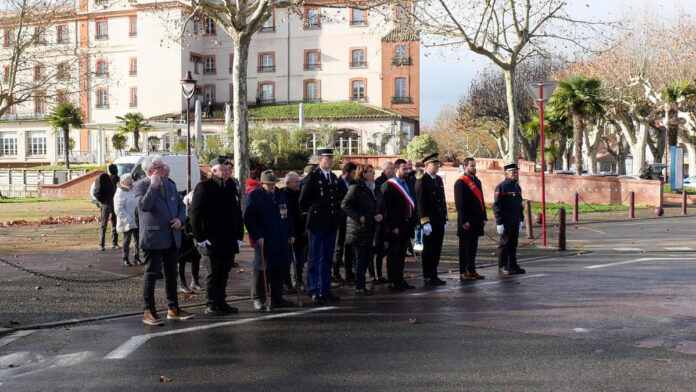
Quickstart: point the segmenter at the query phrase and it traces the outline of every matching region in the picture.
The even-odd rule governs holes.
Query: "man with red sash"
[[[484,235],[484,228],[487,218],[481,182],[476,176],[476,161],[470,157],[463,160],[464,174],[454,183],[454,191],[455,203],[458,216],[457,223],[457,235],[459,239],[459,253],[460,281],[476,279],[484,279],[484,277],[476,272],[475,263],[479,237]]]
[[[410,170],[405,160],[397,159],[394,163],[396,178],[391,178],[383,183],[381,189],[383,194],[386,211],[384,219],[384,228],[388,244],[387,253],[387,267],[389,282],[389,289],[393,291],[401,291],[416,288],[406,282],[403,275],[406,250],[415,227],[416,219],[415,201],[414,196],[415,192],[407,179]]]

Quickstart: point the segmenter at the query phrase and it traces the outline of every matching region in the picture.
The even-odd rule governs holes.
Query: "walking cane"
[[[294,248],[294,244],[291,244],[291,255],[292,261],[294,264],[296,279],[296,291],[298,302],[298,306],[301,307],[303,306],[301,299],[301,297],[299,291],[300,273],[295,255]]]
[[[263,246],[260,246],[262,269],[264,285],[265,298],[266,310],[267,312],[271,312],[270,301],[268,293],[268,287],[266,275],[266,272],[264,256]]]

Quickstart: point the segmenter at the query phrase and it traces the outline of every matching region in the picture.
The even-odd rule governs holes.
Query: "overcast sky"
[[[464,95],[471,81],[479,71],[487,67],[493,67],[492,62],[485,57],[461,50],[457,53],[458,60],[452,57],[445,59],[442,55],[424,47],[421,56],[421,102],[421,123],[430,124],[437,116],[442,106],[448,104],[455,105],[459,98]],[[649,2],[640,0],[568,0],[569,14],[579,19],[589,19],[614,20],[645,12],[646,4],[650,4],[650,9],[656,9],[661,18],[668,17],[675,14],[677,9],[685,10],[691,14],[696,16],[696,0],[653,0]]]

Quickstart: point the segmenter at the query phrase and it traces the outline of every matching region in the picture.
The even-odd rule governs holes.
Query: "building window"
[[[67,43],[69,38],[67,25],[59,25],[55,28],[57,29],[56,34],[56,39],[57,43]]]
[[[129,18],[129,36],[132,37],[136,37],[137,35],[137,17],[134,16]]]
[[[68,103],[69,101],[67,92],[64,90],[57,90],[56,95],[56,102],[59,104]]]
[[[178,137],[174,134],[167,134],[163,136],[164,147],[164,151],[171,151],[172,144],[174,144],[177,138]]]
[[[315,7],[305,7],[304,28],[307,29],[317,29],[321,28],[321,18],[320,9]]]
[[[14,32],[13,30],[5,29],[4,32],[4,46],[7,47],[14,45],[15,40],[14,37]]]
[[[137,91],[137,87],[131,87],[130,90],[130,107],[133,107],[131,108],[137,107],[138,103]]]
[[[102,20],[100,21],[96,21],[96,39],[99,40],[107,39],[108,37],[108,27],[107,22],[106,20]]]
[[[407,78],[395,78],[395,94],[392,98],[392,103],[411,103],[411,97],[408,96],[407,85]]]
[[[206,103],[211,102],[215,102],[215,87],[211,85],[206,85],[208,86],[204,86],[203,92],[204,98],[204,102]]]
[[[48,42],[46,42],[45,30],[41,30],[39,27],[35,27],[34,30],[34,44],[37,45],[44,45]]]
[[[0,132],[0,155],[5,156],[17,156],[17,134],[14,132]]]
[[[37,80],[43,79],[46,75],[45,72],[45,68],[44,64],[39,63],[34,65],[34,79]]]
[[[365,83],[366,83],[365,79],[360,79],[356,80],[351,80],[351,100],[365,100],[366,96]]]
[[[216,74],[215,59],[215,57],[205,57],[204,60],[204,74]]]
[[[41,156],[46,155],[46,138],[45,131],[28,131],[27,134],[27,147],[29,156]]]
[[[275,10],[273,10],[272,13],[271,17],[269,17],[259,31],[264,32],[275,32],[276,29],[275,24]]]
[[[397,22],[401,22],[407,20],[409,16],[408,13],[408,7],[406,3],[402,2],[402,3],[397,4],[395,8],[395,18]]]
[[[191,53],[190,56],[190,61],[193,63],[194,67],[194,71],[195,75],[200,73],[199,68],[199,64],[203,64],[203,57],[197,54]]]
[[[4,83],[8,83],[9,81],[10,70],[10,66],[7,65],[3,67],[3,81]]]
[[[216,33],[216,27],[215,23],[212,18],[205,18],[204,27],[204,34],[209,35],[215,35]]]
[[[229,56],[229,74],[232,74],[233,72],[234,56],[235,55],[231,54]]]
[[[64,156],[65,147],[64,140],[64,134],[62,130],[61,130],[56,133],[57,135],[57,154],[60,158]]]
[[[58,80],[64,80],[69,78],[69,66],[67,62],[62,62],[57,64],[56,71],[56,76]]]
[[[274,83],[263,83],[259,85],[258,100],[262,103],[274,103]]]
[[[357,8],[351,8],[351,18],[350,25],[353,26],[366,26],[367,24],[367,10],[365,10]]]
[[[259,53],[259,61],[258,72],[275,72],[274,53]]]
[[[316,102],[320,101],[320,82],[317,80],[309,80],[304,82],[304,100],[307,102]]]
[[[320,51],[318,50],[305,50],[305,59],[304,70],[321,70]]]
[[[97,60],[95,67],[95,72],[96,76],[107,76],[108,74],[108,69],[106,60],[100,59],[102,60]]]
[[[406,65],[411,65],[412,61],[411,57],[408,54],[407,50],[407,46],[403,44],[400,44],[395,46],[394,52],[394,56],[392,60],[392,64],[401,66]]]
[[[35,114],[41,116],[46,113],[46,100],[45,93],[41,92],[37,92],[35,96],[34,97],[34,104]]]
[[[101,88],[96,90],[96,108],[105,109],[103,108],[108,108],[108,90],[105,88]]]
[[[130,59],[129,75],[132,76],[136,76],[137,74],[137,58],[133,57]]]
[[[351,52],[351,59],[350,68],[365,68],[367,67],[367,63],[365,60],[365,50],[363,49],[353,49]]]
[[[354,131],[350,130],[338,130],[335,137],[334,147],[335,151],[337,151],[342,155],[355,155],[359,154],[360,146],[360,141],[358,133]]]

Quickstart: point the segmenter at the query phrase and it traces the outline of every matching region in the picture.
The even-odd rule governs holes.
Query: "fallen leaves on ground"
[[[50,217],[34,221],[29,221],[21,219],[19,220],[13,220],[4,222],[0,222],[0,227],[8,227],[31,226],[53,225],[60,224],[84,224],[93,222],[97,222],[101,219],[97,216],[79,217],[65,216],[67,217]],[[42,237],[46,235],[43,233]]]
[[[159,376],[157,380],[157,382],[164,383],[173,381],[172,380],[172,379],[168,377],[164,376]]]
[[[670,363],[672,362],[671,359],[655,359],[656,362],[661,362]]]
[[[415,318],[410,318],[409,320],[410,324],[419,324],[422,322],[419,319]]]

